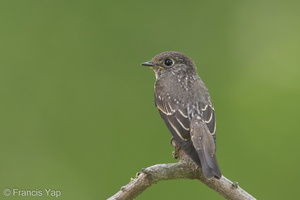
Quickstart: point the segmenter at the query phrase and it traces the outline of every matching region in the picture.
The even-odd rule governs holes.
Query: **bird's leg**
[[[176,142],[173,137],[172,137],[170,142],[173,147],[174,147],[174,152],[173,150],[172,155],[174,159],[178,159],[179,157],[179,152],[180,148],[178,144]]]

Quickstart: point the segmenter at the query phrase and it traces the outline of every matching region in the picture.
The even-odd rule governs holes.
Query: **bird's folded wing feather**
[[[168,126],[173,136],[174,137],[186,141],[190,140],[190,125],[188,113],[187,108],[174,101],[170,99],[165,99],[157,97],[155,97],[155,102],[156,106],[159,110],[162,117]]]

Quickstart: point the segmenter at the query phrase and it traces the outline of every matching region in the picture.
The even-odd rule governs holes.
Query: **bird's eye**
[[[170,59],[166,59],[164,63],[166,66],[170,66],[173,65],[173,61]]]

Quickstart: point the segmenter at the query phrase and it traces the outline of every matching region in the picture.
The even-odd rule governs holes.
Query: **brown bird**
[[[158,54],[149,62],[142,63],[143,66],[148,66],[154,70],[156,78],[155,87],[155,104],[158,109],[161,116],[165,122],[172,135],[175,140],[188,156],[199,166],[200,166],[206,178],[221,178],[221,172],[216,157],[216,127],[215,112],[208,91],[200,77],[198,76],[196,66],[190,58],[180,52],[169,51]]]

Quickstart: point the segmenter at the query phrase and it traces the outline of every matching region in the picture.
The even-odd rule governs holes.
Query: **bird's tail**
[[[212,178],[214,177],[220,179],[222,175],[216,158],[215,149],[215,144],[213,136],[211,134],[207,128],[205,123],[197,121],[193,121],[196,123],[193,123],[191,131],[191,139],[199,157],[203,174],[207,178]]]

